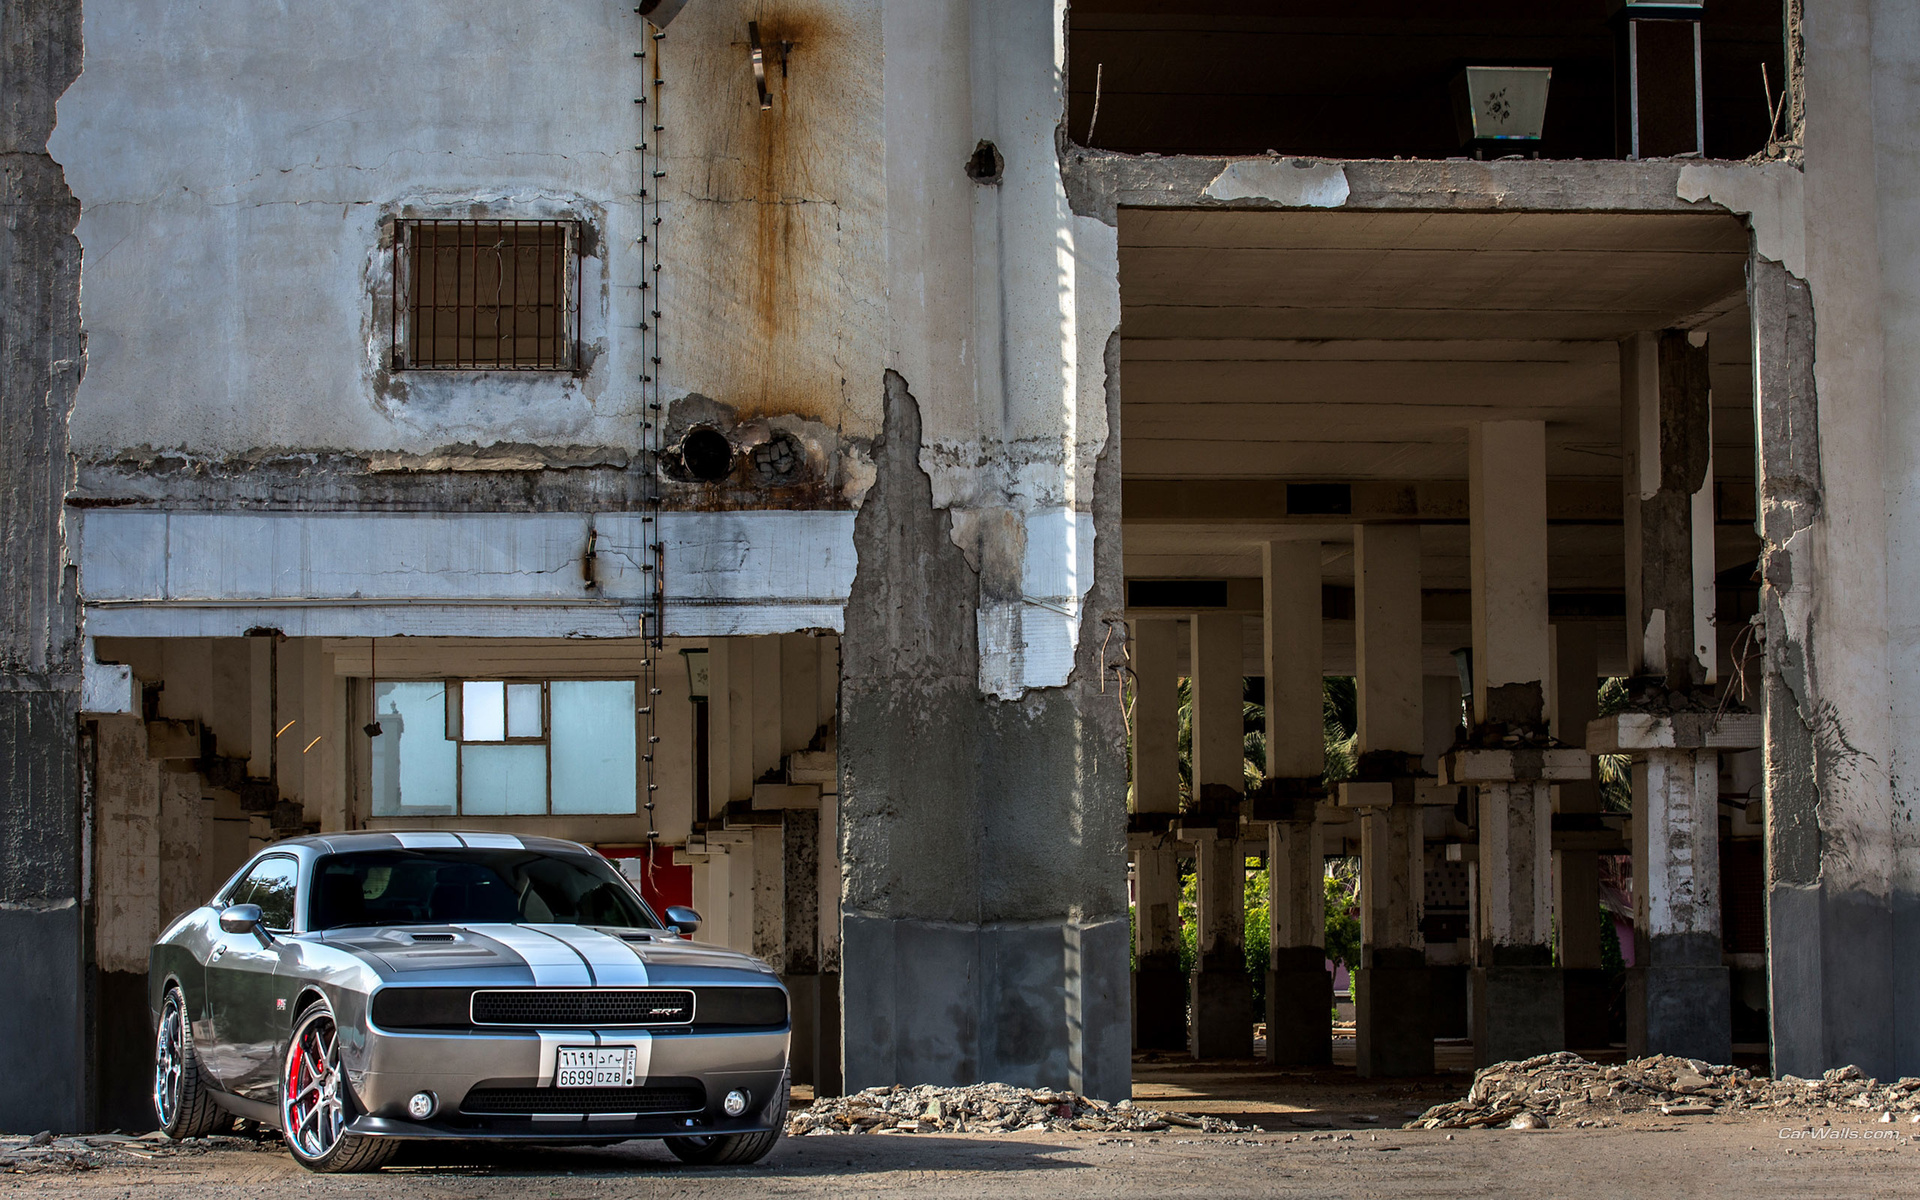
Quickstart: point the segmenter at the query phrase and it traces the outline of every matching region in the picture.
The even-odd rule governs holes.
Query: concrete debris
[[[278,1134],[255,1137],[216,1136],[176,1141],[156,1132],[135,1138],[120,1133],[62,1137],[43,1132],[30,1138],[0,1136],[0,1173],[47,1173],[88,1171],[109,1166],[128,1166],[140,1161],[202,1155],[215,1150],[279,1150]]]
[[[1616,1065],[1596,1064],[1568,1051],[1492,1065],[1478,1072],[1465,1099],[1435,1106],[1406,1124],[1407,1129],[1544,1128],[1555,1122],[1579,1125],[1604,1123],[1615,1116],[1652,1111],[1664,1116],[1697,1116],[1758,1112],[1794,1119],[1836,1110],[1884,1120],[1898,1119],[1888,1114],[1911,1114],[1920,1121],[1920,1078],[1903,1078],[1887,1085],[1863,1076],[1858,1067],[1837,1068],[1812,1081],[1788,1075],[1775,1080],[1745,1070],[1672,1056],[1651,1056]]]
[[[822,1097],[790,1116],[786,1130],[790,1136],[858,1133],[967,1133],[1090,1132],[1106,1134],[1162,1131],[1175,1127],[1209,1133],[1262,1132],[1256,1128],[1217,1118],[1137,1107],[1130,1101],[1110,1103],[1064,1091],[1020,1088],[1004,1084],[979,1084],[968,1087],[875,1087],[847,1097]]]

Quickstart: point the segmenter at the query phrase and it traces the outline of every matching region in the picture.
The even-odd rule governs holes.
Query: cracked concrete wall
[[[1117,231],[1111,222],[1074,215],[1067,202],[1055,138],[1063,107],[1064,4],[958,2],[889,7],[885,13],[889,280],[889,365],[885,430],[873,446],[877,477],[855,523],[859,564],[848,605],[840,700],[844,1085],[1003,1079],[1119,1098],[1130,1090],[1123,729],[1106,662],[1120,605],[1117,287]],[[1005,165],[999,183],[975,183],[962,169],[980,141],[993,142]]]
[[[1679,193],[1749,213],[1756,237],[1748,281],[1754,321],[1764,620],[1770,985],[1775,1069],[1805,1075],[1848,1062],[1884,1078],[1920,1072],[1920,1038],[1901,1017],[1920,1002],[1920,833],[1915,833],[1912,748],[1920,732],[1920,543],[1912,532],[1920,516],[1920,177],[1910,149],[1920,100],[1920,11],[1879,0],[1838,0],[1790,10],[1796,76],[1793,132],[1805,169],[1694,164],[1683,171]]]
[[[81,1129],[89,1118],[85,953],[86,850],[75,740],[80,681],[75,600],[62,500],[71,478],[66,425],[81,372],[82,340],[76,290],[81,251],[72,234],[79,210],[58,163],[45,151],[56,100],[80,70],[80,7],[72,0],[5,0],[0,16],[0,259],[0,424],[7,432],[0,444],[0,572],[7,598],[0,625],[0,851],[0,1024],[0,1128]]]
[[[1081,636],[1097,536],[1091,514],[1094,464],[1108,441],[1104,349],[1119,320],[1117,228],[1114,222],[1075,214],[1068,200],[1056,140],[1064,104],[1064,5],[984,0],[978,3],[944,3],[888,16],[889,363],[919,396],[926,423],[920,462],[931,480],[934,505],[953,514],[952,537],[980,577],[978,685],[1003,699],[1066,683]],[[981,141],[992,142],[1005,162],[1000,183],[974,183],[960,168]]]
[[[864,487],[861,441],[878,428],[883,286],[879,7],[875,0],[706,0],[655,43],[630,3],[311,4],[283,10],[224,0],[184,8],[154,0],[98,0],[85,6],[86,69],[61,101],[51,147],[81,201],[82,294],[92,358],[71,425],[82,458],[107,461],[151,447],[178,452],[203,470],[192,492],[218,500],[222,462],[323,451],[337,459],[314,490],[354,491],[332,476],[385,468],[448,473],[495,445],[522,446],[527,463],[469,462],[477,470],[575,468],[582,449],[603,460],[641,446],[641,325],[659,304],[665,398],[699,398],[720,420],[790,426],[835,485],[808,506],[843,506]],[[569,217],[588,223],[581,324],[591,368],[579,377],[541,372],[386,372],[394,216]],[[757,106],[746,37],[750,18],[778,53],[771,112]],[[665,259],[659,291],[643,291],[639,236],[657,234]],[[637,144],[650,138],[664,154],[664,179],[642,179]],[[663,81],[657,135],[641,98],[656,70]],[[644,186],[663,199],[657,232],[637,199]]]

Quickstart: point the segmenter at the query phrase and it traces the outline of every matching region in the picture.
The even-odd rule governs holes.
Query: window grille
[[[579,370],[580,278],[576,221],[407,220],[398,223],[394,245],[394,291],[392,313],[392,367],[397,370]]]

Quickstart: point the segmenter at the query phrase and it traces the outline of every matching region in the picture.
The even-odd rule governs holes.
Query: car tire
[[[164,993],[160,1017],[156,1027],[156,1054],[153,1105],[161,1130],[174,1139],[198,1138],[230,1128],[233,1118],[215,1104],[203,1080],[183,993],[177,985],[170,985]]]
[[[788,1090],[783,1080],[777,1110],[771,1129],[760,1132],[685,1138],[679,1137],[664,1139],[668,1150],[684,1163],[701,1166],[738,1166],[751,1164],[765,1157],[782,1137],[788,1113]]]
[[[399,1150],[398,1141],[349,1133],[344,1129],[354,1114],[355,1102],[341,1066],[337,1030],[329,1004],[319,999],[301,1011],[295,1022],[280,1075],[282,1132],[290,1153],[301,1166],[317,1173],[356,1173],[380,1170]]]

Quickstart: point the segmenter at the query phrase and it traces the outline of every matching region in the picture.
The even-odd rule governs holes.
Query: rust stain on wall
[[[676,90],[668,117],[669,160],[677,174],[678,218],[665,238],[671,383],[720,399],[744,419],[790,414],[860,437],[878,422],[877,406],[863,385],[881,372],[884,185],[879,101],[880,53],[877,6],[824,3],[722,3],[695,8],[702,26],[666,40],[687,58],[667,60],[669,77],[690,72],[692,86]],[[772,107],[761,110],[751,64],[750,21],[757,23]]]

